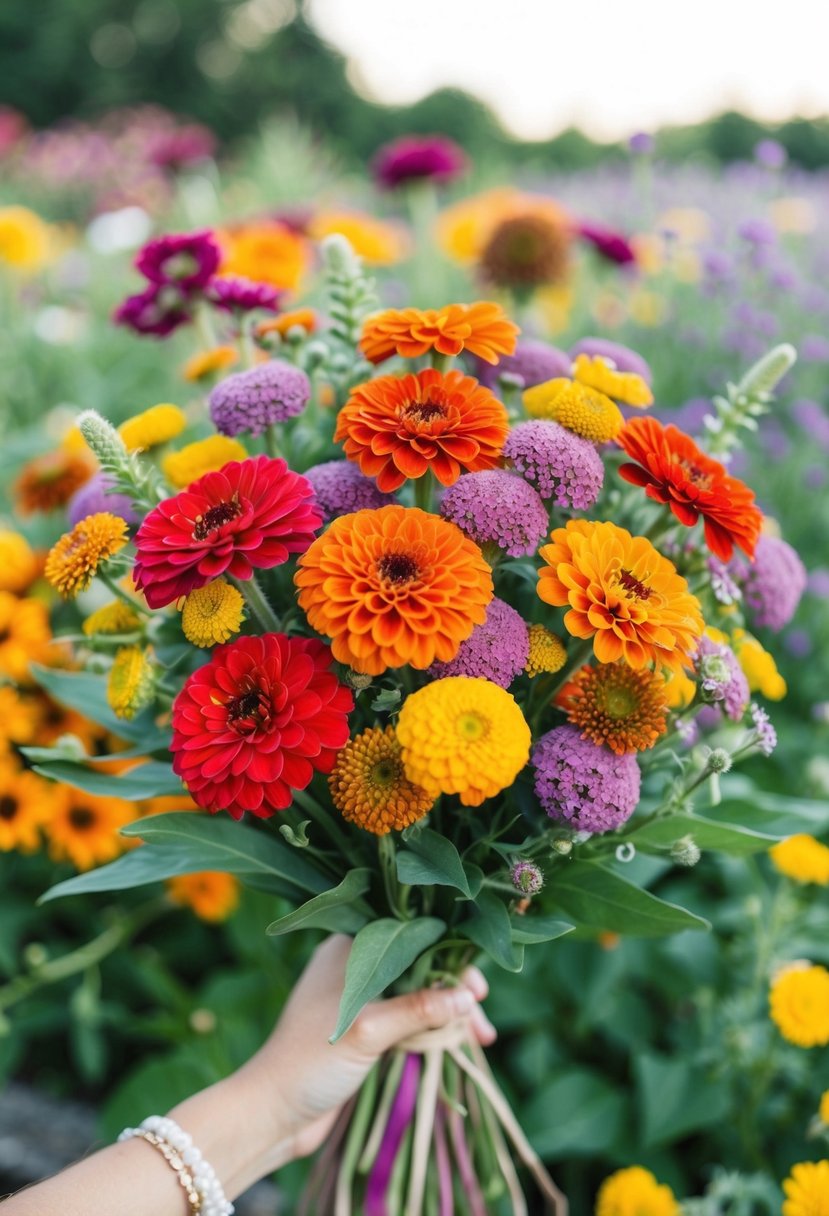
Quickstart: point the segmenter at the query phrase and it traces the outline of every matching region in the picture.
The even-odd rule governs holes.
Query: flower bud
[[[96,411],[91,409],[85,411],[78,417],[77,424],[87,444],[103,467],[128,463],[128,450],[118,431]]]
[[[521,859],[514,862],[510,871],[511,881],[516,890],[525,895],[534,895],[539,893],[545,884],[542,872],[536,864],[528,860]]]
[[[696,866],[701,856],[701,850],[691,835],[686,835],[675,842],[671,848],[670,853],[671,858],[676,864],[688,867]]]
[[[561,838],[552,842],[552,851],[560,855],[567,856],[572,852],[573,846],[573,841],[568,838]]]
[[[722,748],[712,749],[707,758],[707,765],[710,772],[719,774],[728,772],[732,766],[732,758],[729,752]]]

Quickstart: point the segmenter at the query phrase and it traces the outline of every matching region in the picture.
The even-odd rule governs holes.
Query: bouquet
[[[774,664],[749,631],[752,620],[789,619],[802,586],[800,559],[765,524],[752,492],[726,466],[745,429],[754,429],[795,352],[779,346],[715,401],[700,441],[654,419],[646,365],[633,351],[583,348],[572,363],[553,372],[537,340],[523,361],[518,329],[496,302],[379,310],[372,285],[345,239],[333,235],[322,244],[327,323],[309,309],[283,313],[272,291],[225,273],[210,232],[153,241],[138,258],[150,284],[118,317],[158,336],[191,321],[222,328],[200,366],[218,381],[188,412],[161,404],[115,428],[96,412],[82,413],[77,426],[99,464],[101,500],[49,552],[45,576],[67,600],[104,586],[111,598],[87,614],[75,639],[74,669],[38,669],[47,691],[123,736],[140,762],[113,775],[71,738],[32,754],[39,772],[89,793],[137,801],[188,793],[195,808],[138,818],[122,830],[134,847],[109,864],[58,884],[46,897],[126,888],[204,871],[222,871],[274,896],[277,916],[266,932],[341,931],[354,936],[334,1041],[366,1004],[384,992],[450,984],[476,955],[518,975],[528,946],[548,949],[564,933],[653,935],[707,927],[703,919],[650,890],[669,869],[696,864],[703,850],[749,853],[786,834],[745,779],[726,775],[738,759],[773,750],[776,732],[752,693]],[[526,1212],[528,1185],[560,1216],[567,1203],[529,1145],[482,1052],[459,1026],[403,1045],[370,1075],[316,1162],[303,1212],[389,1214]],[[171,451],[185,429],[198,438]]]

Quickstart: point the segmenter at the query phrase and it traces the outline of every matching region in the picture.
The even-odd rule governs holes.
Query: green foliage
[[[430,884],[445,885],[455,888],[467,899],[474,899],[480,889],[484,875],[477,866],[463,862],[455,845],[446,837],[430,829],[426,828],[409,838],[406,849],[397,851],[396,861],[398,879],[405,884]]]
[[[556,874],[550,886],[550,899],[580,924],[599,930],[610,930],[632,936],[650,937],[677,932],[687,928],[705,929],[710,927],[707,921],[683,908],[659,898],[596,862],[574,862]]]
[[[369,890],[371,873],[367,868],[352,869],[337,886],[316,896],[288,914],[269,924],[265,932],[272,936],[280,936],[300,929],[317,928],[329,932],[356,933],[364,926],[368,918],[368,913],[361,910],[360,896]]]

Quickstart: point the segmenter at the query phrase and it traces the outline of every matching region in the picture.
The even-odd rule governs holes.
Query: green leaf
[[[355,904],[360,896],[370,888],[371,872],[368,868],[359,868],[350,871],[339,885],[314,897],[297,909],[269,924],[266,930],[267,935],[280,936],[302,928],[320,928],[329,932],[356,933],[365,925],[367,917]]]
[[[536,1150],[548,1160],[607,1153],[622,1132],[627,1108],[627,1099],[617,1086],[596,1073],[582,1068],[558,1073],[552,1082],[537,1089],[522,1114],[522,1122]]]
[[[474,898],[481,886],[483,875],[479,868],[470,866],[468,872],[456,847],[449,839],[430,829],[426,828],[407,841],[407,848],[397,852],[397,876],[400,882],[409,885],[446,885],[458,890],[468,899]]]
[[[574,931],[575,926],[568,922],[541,915],[534,915],[531,911],[521,917],[516,917],[511,920],[511,930],[513,942],[524,945],[536,944],[550,941]]]
[[[676,814],[654,820],[631,832],[626,838],[643,851],[658,852],[670,847],[678,839],[690,835],[701,850],[715,850],[736,855],[764,851],[781,838],[779,834],[771,834],[753,829],[737,822],[719,822],[693,814]]]
[[[149,761],[122,774],[117,775],[68,761],[63,760],[45,764],[34,765],[34,771],[43,776],[57,782],[65,783],[92,795],[117,797],[129,801],[142,801],[157,797],[172,795],[185,795],[186,791],[180,778],[175,775],[170,765],[157,761]]]
[[[377,920],[367,925],[356,935],[347,964],[344,990],[340,1005],[338,1021],[330,1042],[335,1042],[347,1031],[365,1005],[376,998],[410,966],[421,953],[440,938],[446,926],[441,919],[427,917],[405,922],[387,918]]]
[[[640,1096],[639,1106],[641,1118],[641,1147],[648,1148],[674,1141],[702,1128],[721,1123],[728,1115],[731,1103],[727,1087],[724,1083],[713,1083],[710,1078],[701,1079],[699,1066],[686,1061],[653,1054],[640,1054],[634,1059]]]
[[[576,862],[569,863],[554,872],[547,888],[551,899],[578,924],[601,930],[608,930],[631,936],[658,936],[688,929],[709,929],[710,923],[679,906],[662,900],[595,862]]]
[[[819,835],[829,828],[829,801],[812,800],[758,791],[745,800],[726,797],[716,808],[707,808],[706,813],[711,820],[737,823],[749,829],[772,835],[777,839],[801,832]]]
[[[396,710],[399,706],[402,694],[399,689],[382,689],[371,702],[371,709],[377,713],[390,713]]]
[[[498,965],[509,971],[518,972],[523,968],[524,954],[523,945],[514,939],[513,928],[504,902],[492,892],[483,891],[475,902],[473,916],[459,925],[459,932],[463,933],[476,945],[490,955]]]
[[[305,858],[270,834],[225,818],[189,813],[171,812],[138,820],[122,829],[122,834],[141,837],[149,843],[111,863],[57,884],[41,896],[40,903],[68,895],[124,889],[158,881],[181,874],[217,870],[257,879],[268,879],[273,892],[296,899],[298,894],[317,894],[326,889],[327,881]]]
[[[110,731],[118,737],[141,743],[144,747],[146,754],[160,750],[168,750],[171,734],[159,730],[154,721],[152,711],[146,710],[130,720],[118,718],[109,706],[106,696],[106,685],[103,678],[86,672],[68,672],[32,664],[30,669],[37,683],[61,703],[80,712],[83,716]]]

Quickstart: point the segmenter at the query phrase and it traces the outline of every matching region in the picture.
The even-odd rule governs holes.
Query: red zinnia
[[[330,773],[338,752],[349,739],[348,713],[353,707],[352,695],[330,670],[330,653],[321,641],[272,633],[241,638],[214,651],[211,660],[188,678],[173,705],[173,767],[198,805],[212,812],[225,810],[239,820],[246,810],[263,819],[292,804],[292,789],[306,789],[316,771]]]
[[[647,496],[668,506],[681,523],[690,527],[703,517],[706,542],[713,553],[723,561],[730,561],[735,543],[752,559],[764,517],[754,501],[754,494],[743,482],[729,475],[722,464],[704,453],[691,438],[674,426],[664,427],[652,417],[629,420],[616,440],[635,463],[623,463],[618,471],[625,480],[645,488]]]
[[[401,377],[383,376],[358,385],[340,412],[334,439],[343,442],[346,456],[357,463],[364,474],[375,478],[380,491],[393,492],[408,478],[417,479],[431,470],[445,487],[456,482],[462,471],[476,472],[496,467],[509,430],[508,414],[500,401],[476,380],[456,370],[443,374],[433,368]]]
[[[241,580],[251,579],[254,569],[268,569],[284,563],[290,554],[306,551],[322,521],[309,481],[288,469],[285,461],[261,456],[240,462],[231,461],[217,471],[205,474],[177,495],[165,500],[147,515],[135,538],[137,556],[133,579],[152,608],[160,608],[225,574]]]

